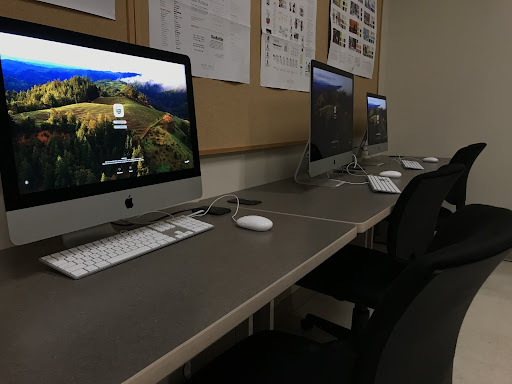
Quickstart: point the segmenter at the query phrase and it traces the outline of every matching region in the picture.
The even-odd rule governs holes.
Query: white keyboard
[[[400,189],[393,183],[389,177],[376,176],[372,175],[368,175],[367,178],[369,182],[371,188],[373,192],[397,193],[401,193]]]
[[[161,221],[100,240],[40,258],[43,263],[74,279],[79,279],[89,275],[171,244],[209,230],[213,228],[213,225],[185,216]]]
[[[417,161],[401,160],[403,167],[407,169],[422,170],[425,168],[418,162]]]

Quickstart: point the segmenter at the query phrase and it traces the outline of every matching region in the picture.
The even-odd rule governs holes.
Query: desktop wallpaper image
[[[20,193],[28,193],[96,183],[194,168],[184,65],[172,63],[0,33],[0,64],[2,69]],[[123,106],[114,115],[114,104]]]
[[[313,81],[311,93],[312,100],[311,131],[311,160],[315,161],[341,154],[348,152],[352,150],[353,122],[353,83],[352,79],[333,73],[318,68],[314,68]]]
[[[385,100],[372,97],[368,97],[368,144],[372,145],[384,143],[388,141],[387,134],[387,113],[386,102]]]

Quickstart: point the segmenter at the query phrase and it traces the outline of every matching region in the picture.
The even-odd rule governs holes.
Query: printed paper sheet
[[[377,0],[331,0],[330,13],[330,45],[328,59],[328,64],[356,75],[372,79],[373,73],[377,35]]]
[[[261,59],[261,85],[267,87],[303,91],[308,92],[311,72],[311,60],[315,58],[316,44],[316,28],[317,0],[261,0],[262,18]]]
[[[115,0],[86,0],[88,1],[80,0],[37,0],[43,2],[76,10],[110,19],[115,20]]]
[[[150,46],[156,48],[184,54],[190,57],[192,65],[192,74],[195,76],[244,83],[250,83],[250,0],[149,0]]]

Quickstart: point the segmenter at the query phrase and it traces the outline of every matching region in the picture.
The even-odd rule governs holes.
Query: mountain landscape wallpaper
[[[344,153],[352,150],[353,98],[353,80],[349,78],[317,68],[314,69],[312,88],[311,91],[312,105],[311,122],[312,126],[311,133],[311,160],[314,161]]]
[[[369,145],[379,144],[384,143],[388,141],[387,134],[387,115],[386,102],[385,100],[372,97],[368,97],[368,141]]]
[[[185,73],[182,65],[45,41],[10,35],[0,34],[0,63],[4,84],[20,192],[29,193],[110,181],[123,178],[136,177],[193,168],[193,159]],[[113,110],[114,104],[124,106],[124,116],[116,117]],[[118,124],[126,124],[120,130]]]

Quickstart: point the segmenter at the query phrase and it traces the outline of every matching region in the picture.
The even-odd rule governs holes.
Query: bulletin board
[[[273,89],[260,87],[260,72],[261,0],[251,0],[251,73],[250,84],[240,84],[202,78],[193,78],[197,125],[200,151],[202,155],[243,151],[305,143],[308,137],[309,127],[309,93]],[[31,0],[0,0],[0,15],[32,22],[142,45],[149,45],[148,3],[144,0],[116,0],[116,21]],[[373,79],[355,78],[355,105],[354,116],[355,136],[361,136],[366,126],[366,92],[377,93],[378,87],[379,59],[382,12],[382,0],[378,0],[378,36],[375,65]],[[317,13],[316,60],[326,63],[329,40],[329,1],[319,0]]]

